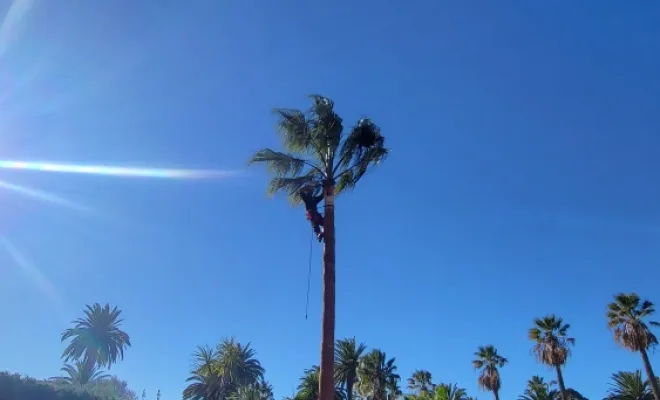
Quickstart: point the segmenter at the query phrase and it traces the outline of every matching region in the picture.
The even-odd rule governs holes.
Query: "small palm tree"
[[[642,381],[641,372],[640,370],[633,372],[625,372],[621,371],[612,375],[612,382],[608,391],[608,399],[617,400],[653,400],[653,396],[649,388],[648,382]]]
[[[568,336],[569,324],[564,324],[562,319],[552,314],[542,318],[538,318],[534,320],[534,327],[529,330],[529,338],[535,342],[533,349],[538,361],[541,363],[555,368],[557,375],[560,394],[562,400],[570,400],[564,382],[561,367],[566,363],[571,352],[570,347],[575,345],[575,339]]]
[[[455,384],[438,384],[434,389],[434,393],[433,400],[467,400],[467,393],[465,389],[459,387]]]
[[[71,384],[73,384],[82,386],[95,381],[110,377],[94,365],[89,370],[87,364],[81,361],[77,361],[72,365],[66,364],[60,369],[68,375],[60,378],[53,378]]]
[[[360,363],[360,359],[366,350],[366,345],[363,343],[357,343],[355,338],[348,338],[337,341],[335,349],[335,377],[337,381],[342,383],[346,392],[347,400],[353,400],[354,385],[357,379],[357,374]]]
[[[649,326],[660,326],[660,323],[653,321],[646,321],[655,311],[653,303],[647,300],[641,301],[639,296],[634,293],[626,294],[620,293],[614,296],[614,301],[609,304],[607,313],[608,323],[608,327],[613,331],[615,340],[623,346],[631,351],[640,353],[647,376],[647,377],[656,400],[660,400],[660,387],[654,373],[647,354],[648,349],[653,347],[658,344],[657,338],[650,330]]]
[[[523,395],[519,396],[518,400],[556,400],[558,397],[558,392],[552,388],[555,383],[555,381],[545,382],[543,378],[538,376],[533,376],[528,382],[525,390]]]
[[[400,379],[398,375],[394,374],[389,376],[386,384],[387,396],[387,400],[396,400],[400,398],[403,394],[399,384]]]
[[[387,400],[387,388],[392,385],[393,381],[399,382],[400,377],[396,372],[395,358],[388,359],[385,352],[375,349],[363,357],[360,366],[358,373],[359,377],[358,390],[363,396],[367,396],[372,400]]]
[[[191,372],[191,376],[186,380],[190,384],[183,390],[183,400],[217,400],[224,399],[228,391],[226,382],[222,376],[222,372],[217,362],[217,352],[212,348],[199,346],[194,355],[195,361]]]
[[[320,400],[332,400],[335,392],[333,379],[335,314],[335,195],[354,187],[370,167],[384,160],[389,151],[384,147],[384,138],[380,133],[380,129],[368,118],[360,119],[347,135],[344,135],[343,120],[334,112],[334,103],[327,97],[313,95],[312,104],[308,113],[299,110],[281,109],[275,110],[279,117],[278,129],[282,135],[285,152],[263,149],[256,152],[249,163],[265,163],[274,176],[269,185],[268,192],[272,194],[279,191],[285,191],[295,205],[301,202],[300,190],[305,187],[311,189],[314,195],[323,195],[324,205],[323,226],[324,230],[323,275],[323,301],[320,376]]]
[[[292,400],[318,400],[319,396],[319,390],[320,368],[317,366],[313,366],[305,371],[304,374],[300,379],[296,394]],[[344,396],[341,388],[335,387],[333,400],[344,400]]]
[[[415,370],[407,381],[408,388],[411,392],[416,393],[427,393],[433,390],[432,375],[430,371],[424,370]]]
[[[216,354],[216,362],[223,379],[228,383],[231,392],[240,387],[254,385],[262,380],[265,371],[256,357],[256,351],[250,347],[250,343],[243,345],[233,338],[224,338],[217,347]]]
[[[91,306],[87,305],[83,311],[86,316],[73,321],[74,327],[64,331],[61,337],[62,342],[71,340],[62,355],[65,363],[71,360],[82,360],[86,365],[87,370],[92,370],[94,366],[111,368],[112,364],[116,363],[118,359],[123,359],[125,349],[131,345],[129,335],[120,329],[122,323],[121,312],[117,307],[111,309],[109,303],[102,307],[98,302]]]
[[[491,345],[486,346],[480,346],[474,354],[476,358],[472,363],[474,368],[481,370],[478,380],[478,384],[481,389],[493,392],[495,400],[499,400],[499,391],[501,387],[501,380],[499,372],[499,368],[502,368],[508,361],[507,359],[499,355],[496,348]]]

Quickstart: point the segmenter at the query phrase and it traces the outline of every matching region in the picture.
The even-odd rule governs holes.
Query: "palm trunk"
[[[334,203],[335,197],[334,188],[334,184],[328,184],[324,189],[324,225],[323,278],[323,296],[321,348],[319,400],[334,400],[334,375],[335,313],[335,237],[334,214]]]
[[[346,382],[347,397],[346,395],[347,400],[353,400],[353,391],[354,383],[355,379],[351,376],[350,375]]]
[[[647,379],[654,395],[655,400],[660,400],[660,386],[655,376],[646,351],[645,349],[640,349],[640,354],[641,354],[645,370],[647,375]]]
[[[566,390],[561,369],[560,365],[556,365],[557,377],[561,398],[563,400],[569,400]]]
[[[494,390],[493,392],[494,394],[495,400],[499,400],[499,392],[498,390]]]

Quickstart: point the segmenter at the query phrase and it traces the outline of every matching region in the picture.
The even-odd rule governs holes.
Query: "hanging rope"
[[[305,316],[305,320],[309,319],[308,318],[309,297],[310,293],[311,274],[312,266],[312,254],[313,246],[314,234],[313,231],[310,240],[309,255],[308,262],[308,266],[307,289],[306,297]]]

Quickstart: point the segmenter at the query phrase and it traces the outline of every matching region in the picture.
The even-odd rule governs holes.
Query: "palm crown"
[[[101,367],[106,366],[110,368],[118,359],[123,359],[125,349],[131,345],[129,336],[119,328],[123,320],[120,318],[121,312],[117,307],[111,309],[109,303],[102,307],[98,302],[91,306],[87,305],[84,311],[85,317],[74,321],[74,327],[64,331],[61,337],[61,341],[71,340],[61,356],[66,361],[83,359],[89,369],[95,365]]]
[[[498,354],[497,349],[491,345],[486,346],[480,346],[474,354],[476,358],[473,362],[473,368],[482,370],[478,379],[478,383],[480,387],[489,391],[498,392],[501,386],[501,381],[499,373],[499,368],[503,367],[509,360]]]
[[[326,185],[336,185],[336,193],[354,186],[368,170],[369,166],[377,164],[387,156],[388,151],[384,146],[384,138],[380,133],[380,129],[368,118],[361,118],[346,136],[342,120],[334,111],[334,104],[329,98],[318,95],[311,95],[312,104],[307,112],[293,109],[275,109],[279,119],[277,127],[282,136],[285,152],[280,152],[269,149],[263,149],[256,152],[249,163],[265,163],[274,176],[268,187],[269,195],[282,190],[286,192],[295,205],[301,201],[298,193],[301,188],[307,186],[314,188],[317,194]]]
[[[627,372],[621,371],[612,375],[612,382],[608,391],[609,396],[606,399],[619,400],[653,400],[653,396],[647,382],[642,379],[641,373],[639,370],[634,372]]]
[[[659,344],[656,336],[650,331],[649,326],[660,326],[659,322],[651,321],[646,322],[645,319],[655,312],[653,303],[649,301],[641,301],[638,295],[634,293],[628,294],[620,293],[615,296],[614,302],[609,304],[607,313],[608,323],[608,327],[613,330],[615,339],[624,346],[633,351],[645,350],[654,345]]]
[[[564,324],[562,319],[554,315],[549,315],[543,318],[538,318],[534,320],[534,327],[529,330],[529,338],[535,342],[534,351],[537,356],[539,362],[553,366],[563,365],[567,360],[570,353],[570,346],[574,345],[575,339],[568,336],[568,330],[571,324]]]

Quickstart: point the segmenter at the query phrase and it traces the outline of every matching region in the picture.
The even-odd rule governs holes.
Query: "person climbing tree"
[[[302,187],[299,192],[301,198],[305,206],[306,212],[306,218],[311,222],[313,230],[316,235],[319,242],[323,241],[323,233],[321,230],[321,226],[323,226],[323,217],[318,210],[318,204],[324,199],[323,193],[315,196],[314,193],[314,189],[310,186]]]
[[[335,308],[335,196],[354,188],[361,179],[371,168],[384,160],[389,155],[379,128],[370,118],[363,118],[345,132],[342,118],[335,112],[333,100],[319,95],[311,95],[311,105],[307,111],[291,109],[276,109],[279,121],[277,127],[283,138],[284,151],[277,151],[267,148],[256,151],[249,163],[263,163],[273,175],[268,187],[268,193],[285,192],[294,204],[302,202],[300,191],[302,187],[310,185],[317,190],[322,189],[324,211],[322,216],[323,232],[323,274],[321,353],[319,379],[320,383],[318,400],[335,400],[334,372]]]

